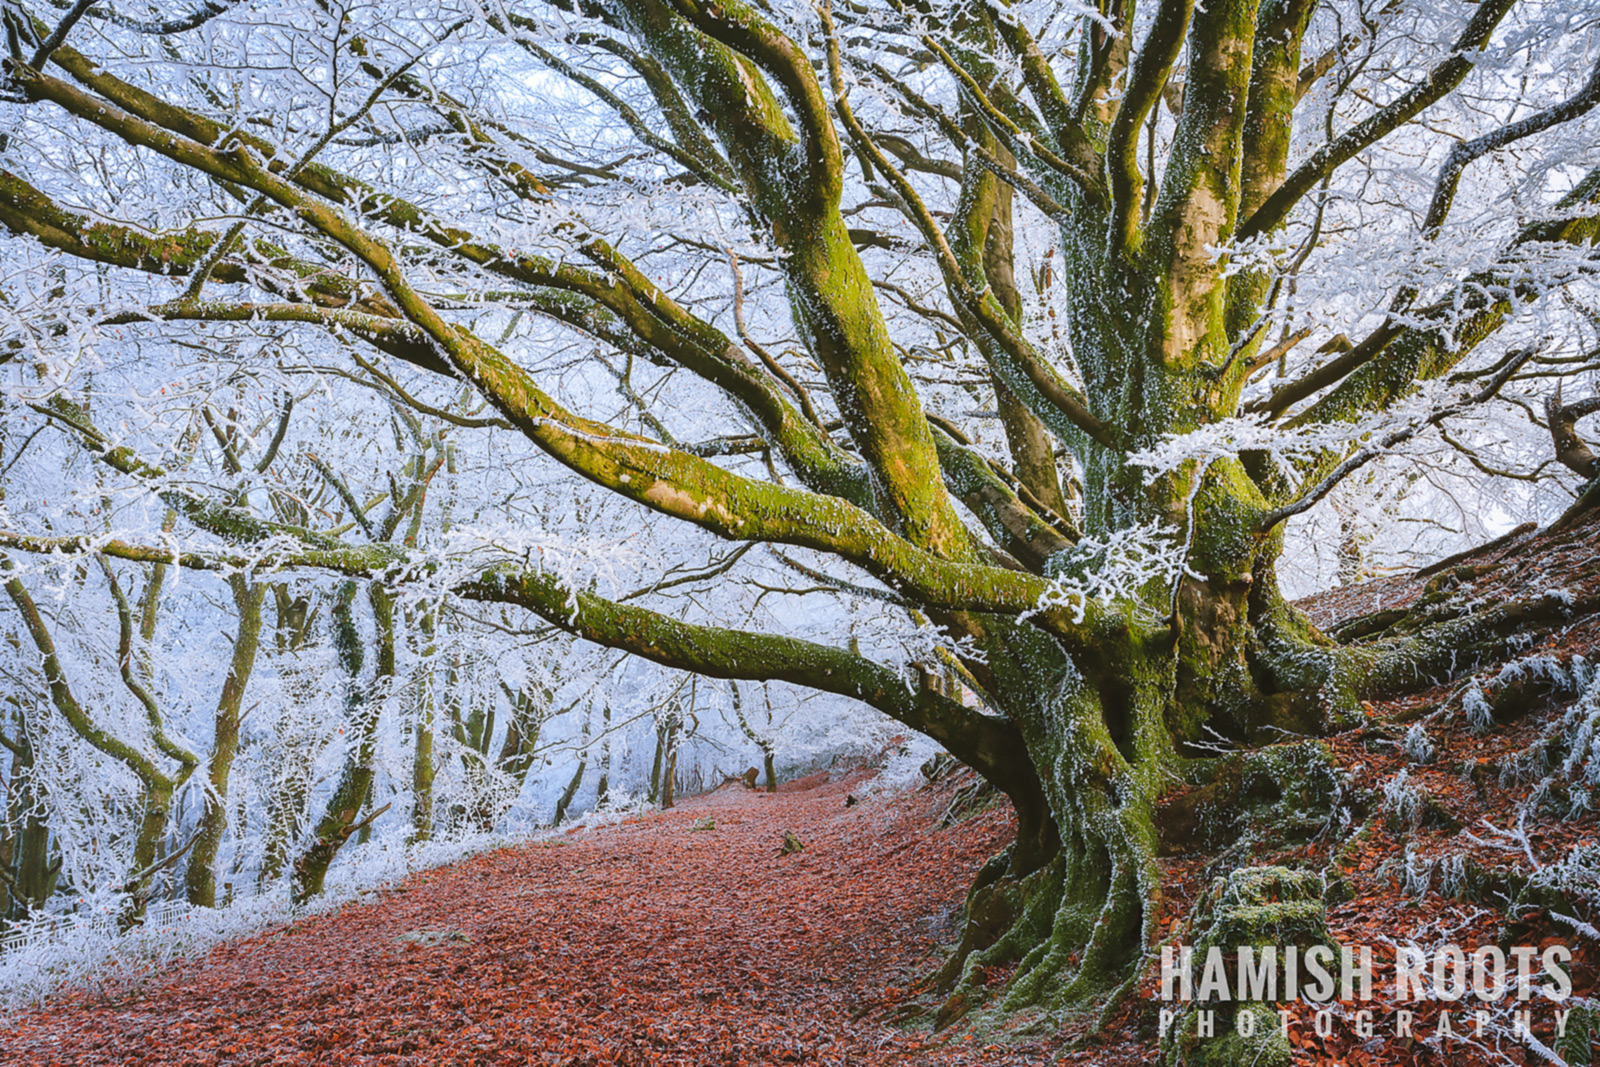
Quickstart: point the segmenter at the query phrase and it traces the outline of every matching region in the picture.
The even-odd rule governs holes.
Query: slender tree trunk
[[[274,638],[279,653],[292,653],[302,649],[310,635],[310,628],[315,616],[310,600],[306,596],[291,597],[287,583],[279,583],[271,585],[274,597],[275,617]]]
[[[45,819],[30,807],[37,801],[30,788],[22,798],[31,804],[23,815],[16,862],[16,886],[13,904],[13,918],[27,918],[44,908],[55,891],[63,858],[58,855],[52,859],[53,836]]]
[[[647,799],[650,804],[656,804],[660,796],[661,773],[665,746],[666,729],[664,723],[658,723],[656,728],[657,740],[654,752]]]
[[[23,753],[20,741],[13,741],[0,733],[0,740],[12,755],[11,763],[5,779],[5,792],[0,811],[0,923],[10,916],[13,904],[13,892],[16,886],[17,834],[16,829],[23,812],[19,805],[22,791]]]
[[[239,741],[240,712],[258,649],[265,585],[250,582],[241,575],[230,575],[228,580],[239,618],[239,624],[229,668],[217,706],[205,804],[197,835],[191,847],[186,875],[187,899],[192,904],[214,908],[216,900],[215,860],[227,826],[229,780]]]
[[[5,902],[0,919],[24,919],[43,908],[53,894],[61,863],[59,858],[52,862],[51,853],[52,836],[48,824],[42,816],[43,804],[33,782],[33,749],[26,732],[26,725],[19,714],[16,720],[18,728],[13,746],[5,813],[4,839],[0,843],[0,868],[7,876],[0,888],[0,896]]]
[[[749,722],[744,706],[743,696],[739,683],[735,682],[730,685],[731,702],[742,732],[754,743],[762,753],[765,776],[765,788],[767,792],[772,793],[777,791],[775,764],[775,749],[769,736],[757,733]],[[770,698],[768,704],[768,726],[771,726]]]
[[[558,827],[566,817],[567,812],[579,789],[587,766],[587,758],[580,760],[574,773],[567,786],[558,800],[552,820],[552,827]]]
[[[496,726],[494,705],[490,698],[468,696],[468,712],[462,715],[464,685],[462,679],[460,656],[454,658],[447,676],[447,688],[450,694],[450,710],[453,735],[461,747],[461,758],[469,788],[471,803],[466,806],[463,814],[468,823],[485,830],[490,828],[496,818],[496,788],[490,754]]]
[[[384,588],[376,582],[367,587],[379,635],[380,660],[370,695],[361,686],[364,661],[360,636],[352,612],[358,586],[348,582],[341,589],[334,611],[336,643],[342,667],[350,680],[346,706],[351,732],[350,747],[339,781],[315,829],[312,842],[293,865],[291,900],[302,904],[319,894],[333,859],[355,829],[359,813],[371,790],[377,727],[387,689],[385,681],[393,675],[393,603]]]
[[[414,840],[425,841],[431,838],[433,830],[433,813],[435,772],[433,750],[434,711],[431,696],[419,711],[413,750],[412,788],[413,804],[412,820]]]
[[[435,652],[433,612],[425,609],[419,618],[419,627],[424,636],[423,664],[417,676],[416,702],[412,720],[414,734],[411,783],[412,791],[412,837],[414,841],[425,841],[431,838],[433,831],[433,793],[436,770],[434,763],[434,733],[435,709],[433,675]]]
[[[552,824],[557,826],[564,819],[569,808],[576,796],[586,769],[589,756],[589,741],[591,734],[590,717],[592,713],[592,707],[585,717],[582,729],[582,745],[579,764],[567,787],[558,801]]]
[[[600,776],[597,785],[596,808],[603,807],[608,796],[611,765],[611,749],[610,730],[612,710],[608,700],[603,707],[602,726],[602,749],[600,761]]]
[[[676,731],[674,731],[669,743],[664,760],[661,788],[661,809],[666,810],[673,809],[675,802],[675,791],[678,750],[676,740]]]
[[[473,818],[481,832],[490,833],[501,817],[519,798],[528,773],[533,763],[533,755],[548,708],[548,699],[541,700],[529,696],[525,690],[513,691],[502,685],[510,706],[510,713],[491,775],[487,758],[477,765],[480,777],[479,801]],[[487,747],[493,720],[491,715],[482,742]]]

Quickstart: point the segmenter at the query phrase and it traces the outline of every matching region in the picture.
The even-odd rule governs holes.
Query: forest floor
[[[1007,842],[1012,818],[1002,802],[938,829],[961,774],[898,794],[870,789],[867,772],[830,780],[822,773],[767,795],[731,785],[667,811],[504,849],[429,871],[340,909],[236,942],[131,986],[63,994],[42,1008],[0,1019],[0,1062],[38,1065],[385,1064],[630,1065],[1010,1065],[1058,1063],[1134,1067],[1156,1060],[1156,968],[1098,1039],[1047,1024],[1032,1039],[980,1012],[934,1036],[925,1021],[939,1000],[921,985],[955,935],[962,897],[978,867]],[[1395,941],[1571,945],[1575,994],[1600,998],[1600,945],[1519,889],[1534,872],[1566,869],[1590,886],[1570,910],[1592,932],[1600,822],[1595,803],[1550,777],[1572,730],[1572,693],[1549,679],[1600,657],[1600,514],[1559,538],[1528,533],[1448,566],[1336,590],[1303,604],[1320,626],[1349,640],[1376,639],[1420,610],[1453,612],[1553,591],[1573,609],[1496,661],[1419,693],[1369,706],[1367,723],[1327,741],[1341,789],[1342,827],[1295,844],[1251,831],[1166,848],[1162,924],[1170,935],[1192,942],[1192,910],[1217,875],[1242,864],[1282,864],[1321,872],[1342,889],[1328,910],[1329,932],[1343,943],[1377,946],[1375,1037],[1357,1037],[1346,1005],[1331,1036],[1317,1037],[1307,1011],[1296,1016],[1291,1038],[1296,1064],[1360,1067],[1470,1066],[1545,1062],[1506,1032],[1442,1041],[1437,1021],[1450,1002],[1398,1005],[1391,996]],[[1462,702],[1474,683],[1494,706],[1490,728],[1470,730]],[[1416,800],[1409,818],[1385,799],[1399,778]],[[1403,736],[1420,722],[1434,751],[1422,760]],[[1397,1014],[1415,1008],[1414,1037],[1396,1035]],[[804,851],[780,856],[786,830],[800,837]],[[1535,1033],[1553,1042],[1547,1010],[1535,1017]],[[1010,975],[999,969],[983,980],[998,990]]]
[[[885,1023],[916,980],[935,966],[936,943],[952,938],[955,910],[978,867],[1004,845],[1011,828],[1009,809],[995,806],[941,831],[933,827],[951,795],[948,783],[901,795],[872,794],[862,773],[827,782],[825,772],[768,795],[735,785],[680,802],[675,809],[491,853],[418,874],[359,903],[225,946],[131,988],[63,994],[42,1008],[0,1019],[0,1062],[34,1065],[532,1065],[943,1064],[1038,1063],[1043,1051],[1010,1044],[1003,1052],[962,1039],[929,1051],[927,1034]],[[804,851],[779,856],[786,830],[800,837]]]

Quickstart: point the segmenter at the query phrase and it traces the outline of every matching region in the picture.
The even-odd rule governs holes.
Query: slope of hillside
[[[1206,790],[1181,790],[1168,798],[1165,921],[1172,941],[1191,944],[1206,933],[1206,917],[1226,874],[1242,867],[1279,865],[1321,876],[1328,934],[1339,944],[1374,947],[1374,1000],[1333,1005],[1326,1036],[1317,1033],[1313,1008],[1301,1003],[1290,1012],[1288,1040],[1294,1063],[1361,1066],[1600,1063],[1600,931],[1600,527],[1600,511],[1589,511],[1584,521],[1557,533],[1528,530],[1414,573],[1331,590],[1299,604],[1323,631],[1346,645],[1379,645],[1451,619],[1497,618],[1444,653],[1439,676],[1419,679],[1402,695],[1365,704],[1366,723],[1325,741],[1333,773],[1313,788],[1249,771],[1230,780],[1232,801],[1255,791],[1262,820],[1217,821]],[[1558,1037],[1556,1004],[1448,999],[1429,980],[1426,999],[1402,1002],[1395,998],[1395,964],[1399,945],[1432,951],[1453,944],[1469,955],[1480,946],[1570,947],[1575,1011]],[[1150,967],[1140,991],[1105,1032],[1105,1042],[1071,1058],[1108,1067],[1153,1062],[1159,1021],[1158,968]],[[1531,1009],[1532,1040],[1514,1031],[1514,1009]],[[1280,752],[1305,752],[1305,739],[1286,738]]]

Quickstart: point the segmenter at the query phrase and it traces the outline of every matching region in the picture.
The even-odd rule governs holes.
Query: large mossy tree
[[[239,205],[233,226],[196,222],[155,232],[56,198],[20,139],[0,156],[0,224],[65,256],[170,280],[171,298],[105,314],[101,325],[277,323],[471,384],[498,414],[476,428],[520,436],[584,479],[717,537],[810,549],[819,581],[888,598],[945,633],[947,657],[912,679],[845,646],[698,622],[565,585],[549,572],[503,565],[453,581],[455,596],[521,607],[585,638],[711,678],[781,680],[859,699],[938,741],[1009,796],[1017,812],[1017,842],[980,874],[947,984],[986,961],[1021,960],[1007,1003],[1105,1004],[1153,944],[1160,897],[1157,801],[1173,784],[1215,774],[1210,741],[1242,748],[1340,728],[1368,694],[1453,668],[1545,607],[1505,604],[1393,642],[1344,649],[1322,635],[1281,596],[1276,572],[1285,526],[1385,448],[1492,397],[1539,352],[1496,340],[1522,309],[1585,274],[1572,266],[1599,231],[1600,169],[1570,168],[1544,212],[1518,223],[1495,259],[1398,288],[1355,342],[1277,326],[1343,174],[1475,79],[1475,61],[1516,14],[1519,0],[1486,0],[1449,12],[1312,0],[1107,0],[1054,18],[1049,50],[1033,37],[1031,13],[988,2],[785,8],[735,0],[498,5],[486,20],[444,12],[412,53],[330,4],[305,4],[324,56],[344,60],[341,104],[300,128],[191,81],[157,82],[127,60],[150,33],[175,63],[198,26],[249,21],[251,5],[209,4],[192,18],[159,26],[85,5],[8,19],[7,88],[28,116],[127,146],[130,179],[176,170]],[[780,282],[798,344],[775,355],[745,322],[745,293],[717,300],[670,295],[638,261],[652,235],[613,231],[562,207],[573,190],[618,174],[543,151],[497,109],[416,61],[454,33],[538,62],[545,81],[498,89],[513,116],[560,77],[590,93],[612,130],[659,166],[664,189],[693,189],[735,207]],[[568,409],[499,336],[471,328],[470,293],[589,334],[602,349],[699,377],[757,432],[690,446],[672,437],[659,417],[602,422]],[[400,580],[421,566],[396,545],[282,525],[233,502],[167,490],[184,521],[237,547],[271,543],[270,564]],[[1456,141],[1434,183],[1413,204],[1424,241],[1440,233],[1475,160],[1585,119],[1600,80],[1558,68],[1550,77],[1573,91],[1544,108],[1488,93],[1475,138]],[[926,401],[898,326],[912,311],[981,364],[1010,454],[996,460]],[[1241,418],[1317,443],[1280,456],[1263,446],[1152,460],[1176,440]],[[1014,231],[1023,212],[1054,227],[1061,255],[1052,287],[1020,278]],[[465,201],[407,187],[403,166],[370,165],[395,149],[446,152]],[[876,249],[910,247],[941,285],[937,308],[922,306],[871,267]],[[492,219],[520,204],[561,236],[571,254],[551,259],[510,246]],[[1398,19],[1407,53],[1382,94],[1345,97]],[[63,407],[60,420],[123,476],[160,474]],[[1461,390],[1409,422],[1382,425],[1383,413],[1457,373]],[[906,222],[894,235],[853,225],[844,212],[864,194]],[[380,123],[389,106],[432,115],[413,136]],[[60,538],[6,533],[9,551],[70,549]],[[97,545],[129,559],[166,559],[160,547]],[[727,268],[717,240],[677,250]],[[241,558],[219,550],[181,562],[227,569]],[[1049,330],[1024,313],[1042,291],[1050,303]],[[924,133],[879,129],[889,111]],[[1567,268],[1537,270],[1546,251]]]

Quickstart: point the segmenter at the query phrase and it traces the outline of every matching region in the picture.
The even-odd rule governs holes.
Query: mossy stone
[[[1273,866],[1243,868],[1215,880],[1197,909],[1197,917],[1209,916],[1210,922],[1192,948],[1198,965],[1215,946],[1232,965],[1241,946],[1307,949],[1319,945],[1340,949],[1327,930],[1323,879],[1315,873]],[[1273,1005],[1262,1002],[1219,1001],[1212,1003],[1195,1000],[1182,1004],[1162,1041],[1161,1063],[1169,1067],[1217,1067],[1245,1063],[1263,1067],[1289,1067],[1292,1054]],[[1213,1037],[1202,1038],[1197,1031],[1200,1011],[1214,1012]],[[1239,1017],[1248,1013],[1254,1026],[1241,1026]]]

